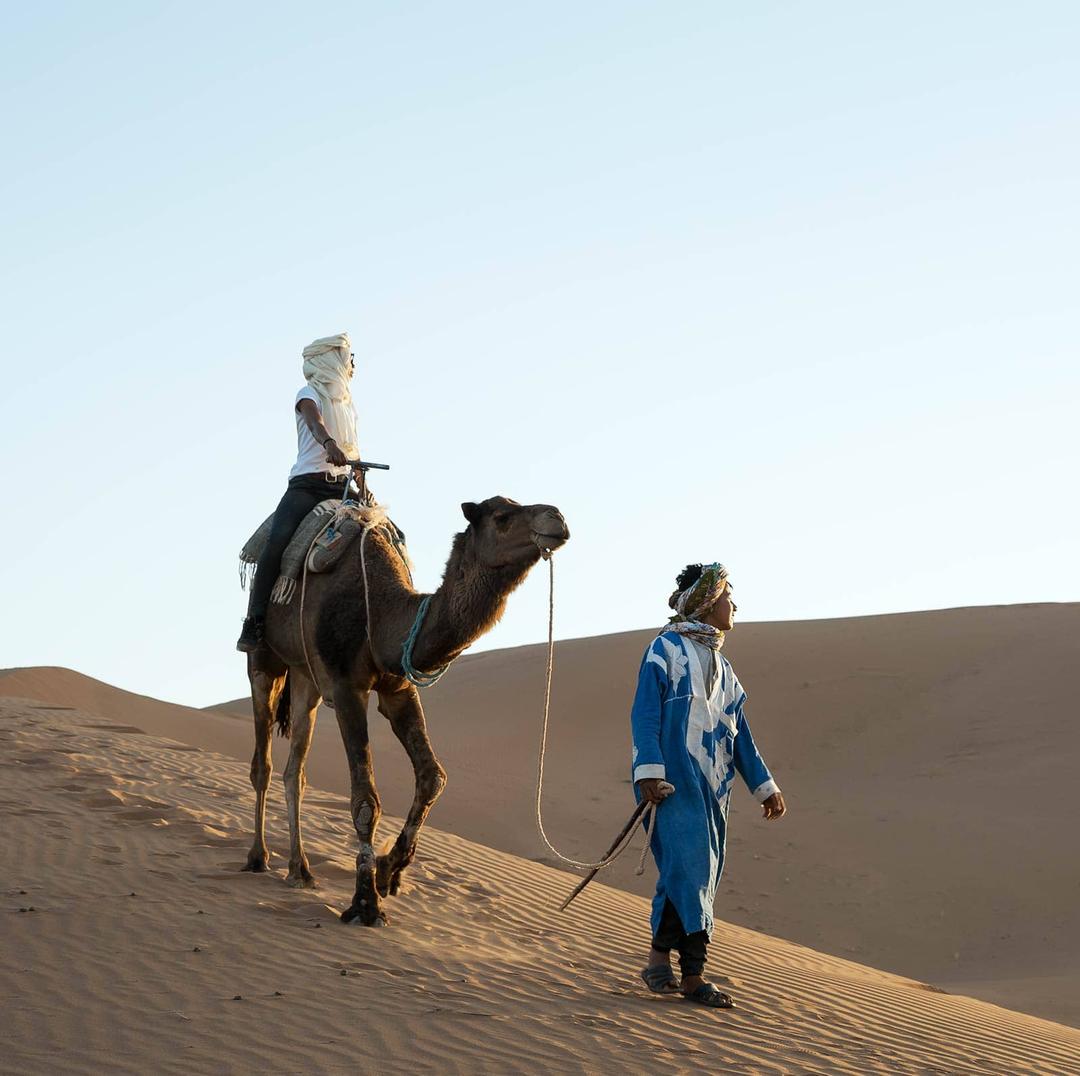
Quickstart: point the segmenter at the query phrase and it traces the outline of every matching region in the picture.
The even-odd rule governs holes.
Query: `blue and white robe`
[[[759,804],[779,790],[754,743],[743,712],[746,695],[726,657],[669,630],[652,641],[644,655],[631,714],[634,794],[641,801],[636,781],[646,778],[664,778],[676,787],[655,811],[651,848],[660,873],[650,919],[656,935],[666,900],[671,900],[687,933],[712,932],[714,899],[724,864],[727,819],[731,785],[737,770]]]

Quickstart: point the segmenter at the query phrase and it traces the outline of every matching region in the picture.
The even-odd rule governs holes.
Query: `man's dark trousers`
[[[666,953],[674,949],[678,951],[680,968],[683,977],[702,974],[707,956],[708,935],[706,931],[686,933],[677,911],[671,901],[667,900],[664,905],[658,930],[652,942],[653,950]]]
[[[249,617],[265,618],[273,587],[279,575],[283,553],[304,517],[323,500],[342,497],[346,478],[335,482],[327,480],[322,472],[300,475],[289,479],[287,488],[275,511],[270,536],[258,561],[252,587]]]

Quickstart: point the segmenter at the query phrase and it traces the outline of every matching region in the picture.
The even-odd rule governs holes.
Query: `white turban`
[[[309,385],[318,396],[324,424],[344,454],[351,459],[359,458],[356,427],[356,415],[349,386],[351,374],[351,344],[347,333],[315,340],[303,350],[303,373]]]

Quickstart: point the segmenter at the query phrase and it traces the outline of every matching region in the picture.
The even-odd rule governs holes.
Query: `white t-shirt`
[[[296,395],[294,409],[297,431],[298,454],[297,459],[289,474],[289,479],[303,474],[322,473],[337,475],[348,473],[349,468],[331,465],[326,459],[326,451],[315,439],[298,407],[301,400],[311,400],[318,410],[321,419],[322,413],[317,394],[309,385],[305,385]]]

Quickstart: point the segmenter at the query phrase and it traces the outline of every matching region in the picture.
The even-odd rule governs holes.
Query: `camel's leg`
[[[365,926],[385,925],[386,921],[375,886],[375,866],[374,839],[382,809],[374,781],[367,720],[368,691],[359,689],[345,681],[337,681],[331,687],[335,704],[335,711],[349,763],[351,783],[351,812],[359,843],[355,892],[351,906],[340,916],[345,923],[357,920]]]
[[[284,682],[283,676],[266,669],[256,667],[254,661],[249,658],[249,669],[255,728],[255,747],[250,770],[250,779],[256,795],[255,828],[253,843],[248,855],[244,871],[263,872],[268,869],[269,853],[265,838],[266,799],[272,771],[271,745],[273,721],[273,708]]]
[[[414,800],[402,830],[389,853],[377,858],[376,884],[380,896],[395,895],[399,889],[401,872],[412,862],[420,830],[432,806],[445,787],[447,775],[434,754],[427,733],[425,719],[418,693],[413,686],[404,691],[379,695],[379,709],[389,720],[395,734],[404,747],[414,767],[416,786]]]
[[[311,888],[316,884],[303,850],[300,817],[300,811],[306,783],[305,763],[313,735],[320,694],[306,672],[293,668],[290,674],[292,683],[291,692],[292,714],[290,754],[284,771],[284,780],[290,835],[290,855],[287,883],[295,887]]]

